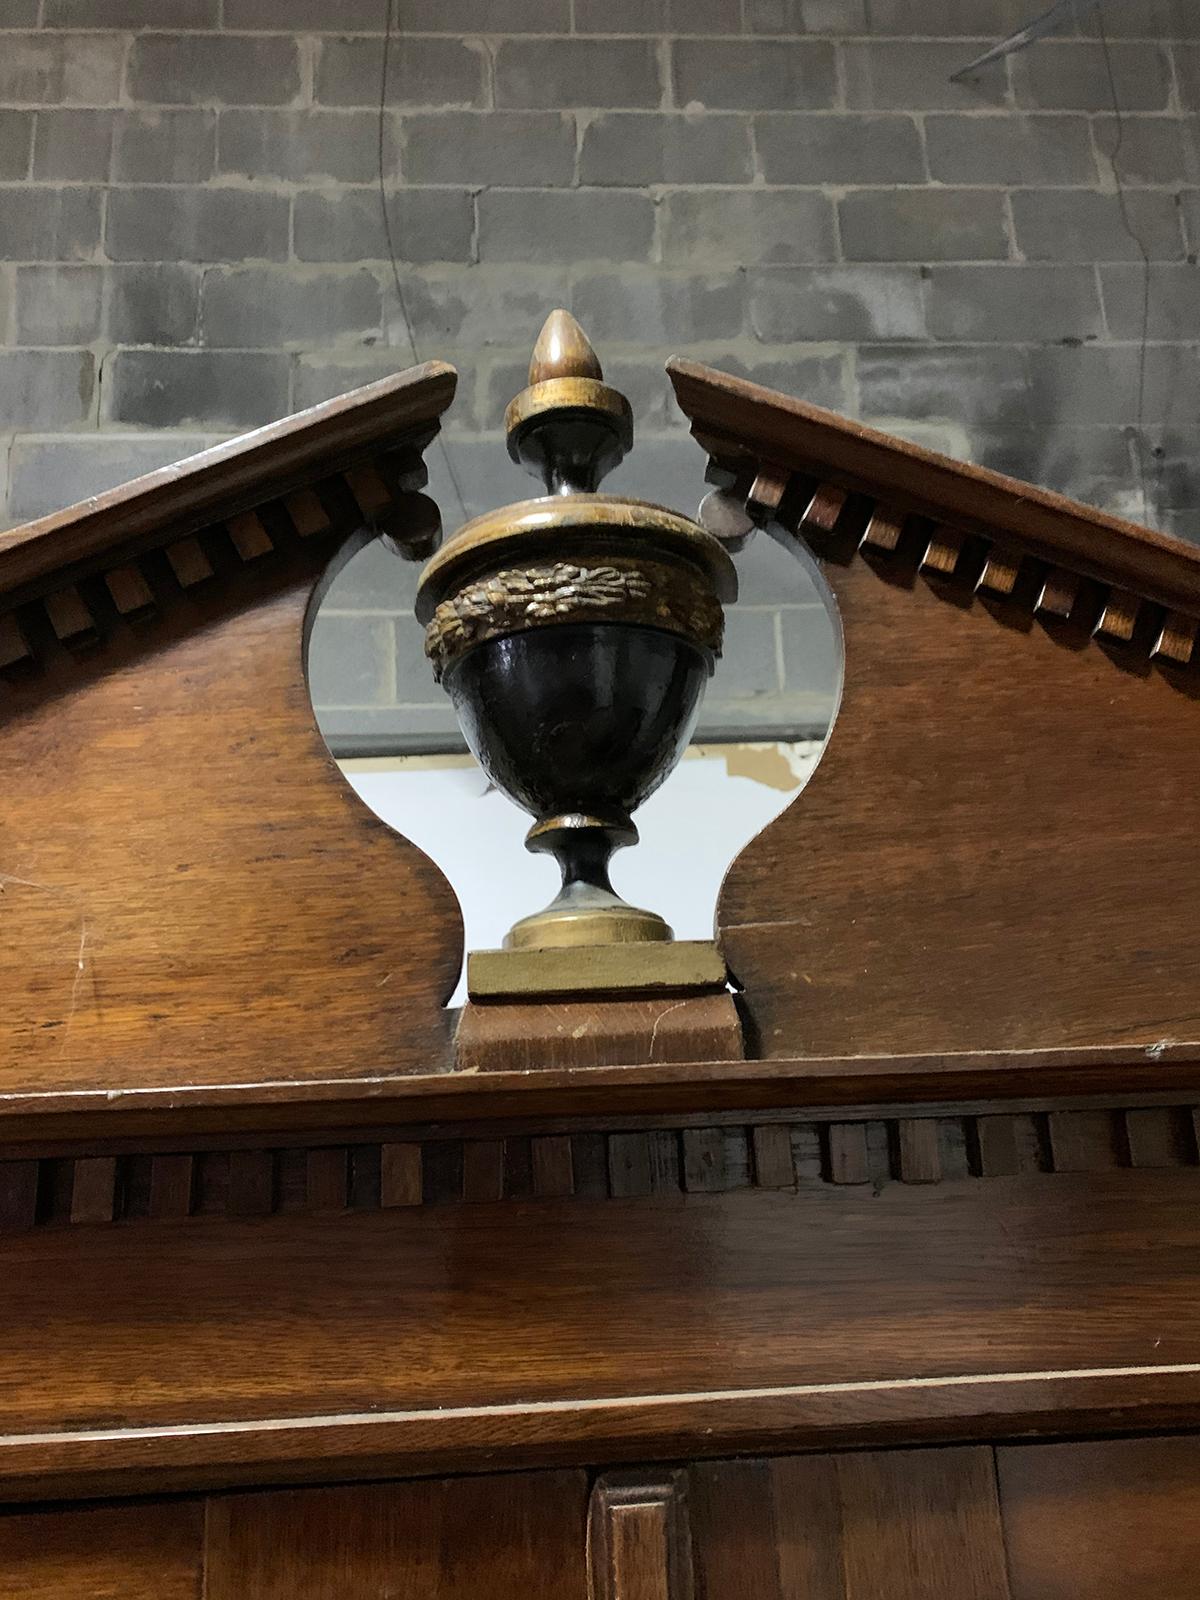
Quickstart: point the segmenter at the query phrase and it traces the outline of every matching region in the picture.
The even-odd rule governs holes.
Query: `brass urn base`
[[[673,940],[673,931],[661,916],[651,911],[630,906],[615,894],[607,899],[599,892],[575,894],[564,891],[546,908],[518,921],[505,936],[503,948],[513,950],[557,949],[616,944],[661,943]]]
[[[518,921],[504,938],[505,950],[560,949],[622,944],[662,943],[673,940],[673,931],[659,914],[629,905],[613,890],[608,875],[608,861],[615,850],[638,842],[637,828],[627,816],[563,813],[537,820],[525,838],[528,851],[555,855],[562,872],[562,885],[555,899],[545,908]]]
[[[609,857],[619,848],[637,843],[638,832],[628,815],[566,812],[540,818],[530,829],[525,842],[530,852],[553,854],[562,871],[562,885],[555,899],[545,908],[518,921],[504,937],[505,950],[562,949],[620,944],[664,943],[673,940],[673,931],[659,914],[629,905],[613,890],[608,874]]]

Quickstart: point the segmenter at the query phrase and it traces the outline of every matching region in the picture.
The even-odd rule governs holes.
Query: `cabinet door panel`
[[[1200,1568],[1200,1437],[1181,1437],[1002,1447],[996,1451],[1013,1600],[1113,1600],[1114,1596],[1152,1595],[1154,1600],[1194,1600]]]
[[[754,1462],[723,1462],[696,1466],[690,1474],[689,1497],[698,1600],[738,1600],[745,1594],[760,1600],[1007,1600],[1004,1549],[995,1490],[992,1452],[987,1446],[786,1458]]]
[[[855,1454],[837,1458],[847,1600],[1007,1600],[1008,1589],[992,1452],[988,1446]]]
[[[197,1499],[7,1512],[0,1515],[0,1595],[5,1600],[120,1600],[200,1600],[203,1580],[204,1504]]]
[[[402,1600],[527,1600],[544,1595],[559,1600],[586,1600],[585,1538],[587,1482],[585,1474],[567,1472],[440,1480],[211,1497],[209,1501],[206,1600]]]
[[[828,1455],[755,1461],[702,1463],[690,1470],[688,1491],[697,1600],[724,1600],[745,1594],[763,1600],[842,1600],[841,1518],[835,1463]]]
[[[0,1600],[332,1600],[723,1600],[1110,1600],[1117,1595],[1153,1594],[1155,1600],[1194,1600],[1200,1561],[1200,1436],[992,1447],[983,1445],[703,1462],[681,1469],[626,1469],[601,1475],[592,1494],[589,1565],[588,1474],[566,1471],[213,1494],[209,1496],[0,1512]]]

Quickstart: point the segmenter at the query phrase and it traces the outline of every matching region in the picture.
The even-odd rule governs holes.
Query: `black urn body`
[[[692,735],[712,662],[711,654],[677,635],[638,624],[585,621],[502,636],[474,647],[448,669],[443,679],[469,747],[496,786],[536,818],[575,812],[629,824],[631,815],[670,774]]]

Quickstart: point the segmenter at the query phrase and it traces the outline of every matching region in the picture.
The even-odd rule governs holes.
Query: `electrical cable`
[[[1147,523],[1150,519],[1150,502],[1146,473],[1144,412],[1151,283],[1151,258],[1143,240],[1134,227],[1129,213],[1126,193],[1118,162],[1124,138],[1124,117],[1118,93],[1103,12],[1103,0],[1094,0],[1102,53],[1115,117],[1116,133],[1109,159],[1112,165],[1123,229],[1136,246],[1142,259],[1142,303],[1135,420],[1135,448],[1142,503],[1142,520]]]
[[[400,0],[384,0],[385,18],[377,128],[378,142],[378,183],[382,223],[391,265],[395,290],[414,363],[420,364],[422,360],[401,278],[387,198],[385,172],[386,110],[388,95],[391,50],[395,9]],[[446,442],[444,432],[439,430],[437,440],[458,505],[460,524],[468,520],[465,499]]]

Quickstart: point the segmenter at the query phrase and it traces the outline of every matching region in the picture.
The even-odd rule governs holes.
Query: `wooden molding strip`
[[[991,608],[1014,608],[1034,613],[1045,625],[1069,625],[1084,639],[1092,637],[1107,648],[1113,660],[1130,666],[1148,659],[1161,667],[1178,670],[1192,664],[1196,639],[1200,634],[1200,603],[1192,617],[1122,588],[1101,586],[1093,579],[1054,566],[1018,547],[970,534],[859,494],[855,513],[860,525],[816,523],[804,513],[797,518],[781,512],[779,525],[803,538],[820,553],[836,557],[839,541],[849,533],[866,559],[894,574],[919,574],[946,595],[976,596]],[[798,475],[804,487],[804,497],[788,497],[795,506],[806,496],[826,504],[839,492],[838,485]],[[744,478],[741,488],[722,491],[736,506],[739,494],[747,494]]]
[[[1200,549],[995,472],[953,460],[805,403],[692,363],[676,361],[668,369],[693,433],[711,456],[709,475],[722,479],[727,499],[761,516],[759,483],[768,473],[775,497],[767,512],[822,553],[833,553],[846,529],[842,509],[853,494],[858,547],[872,560],[895,563],[950,589],[959,587],[993,605],[1031,609],[1043,622],[1069,624],[1103,644],[1116,662],[1150,662],[1174,672],[1191,665],[1200,628]],[[812,518],[812,504],[837,506],[833,520]]]
[[[1144,1105],[1159,1097],[1189,1099],[1200,1094],[1200,1042],[1181,1041],[1147,1046],[875,1057],[824,1057],[641,1064],[472,1075],[445,1071],[305,1082],[287,1081],[149,1089],[0,1093],[0,1150],[11,1157],[40,1145],[81,1145],[110,1140],[156,1142],[194,1136],[250,1136],[282,1146],[296,1132],[313,1132],[328,1140],[344,1130],[360,1137],[371,1127],[418,1128],[435,1122],[480,1125],[547,1117],[560,1121],[590,1117],[695,1116],[731,1113],[755,1120],[774,1109],[794,1116],[808,1110],[1030,1102],[1095,1096],[1117,1105]]]
[[[359,1142],[300,1148],[244,1148],[0,1160],[0,1236],[49,1227],[350,1211],[367,1212],[403,1207],[564,1198],[603,1200],[806,1188],[922,1184],[1067,1172],[1200,1167],[1200,1106],[1165,1105],[815,1121],[811,1120],[467,1138],[435,1138],[405,1143]]]
[[[72,666],[72,658],[93,667],[97,650],[119,636],[152,649],[157,636],[152,625],[192,602],[192,596],[212,594],[221,583],[250,570],[263,585],[290,559],[314,560],[321,556],[321,543],[345,540],[364,526],[364,514],[346,476],[334,474],[282,499],[262,498],[254,511],[245,511],[167,544],[161,551],[149,548],[122,561],[120,565],[23,601],[0,620],[0,682],[23,682],[58,658]],[[426,434],[414,441],[395,440],[369,467],[379,487],[366,526],[378,526],[382,516],[403,544],[409,542],[400,525],[412,518],[417,543],[423,542],[437,507],[417,490],[428,478],[420,453],[428,438]]]
[[[752,477],[757,463],[790,470],[1000,543],[1190,616],[1200,615],[1200,548],[993,471],[960,462],[807,403],[687,360],[670,361],[667,368],[679,403],[701,443],[727,468],[741,463]]]
[[[587,1538],[590,1600],[693,1600],[694,1590],[691,1560],[691,1543],[686,1504],[686,1474],[681,1470],[652,1473],[641,1471],[607,1474],[594,1485],[589,1507]]]
[[[365,460],[417,432],[432,433],[455,391],[456,372],[445,363],[431,362],[352,391],[132,481],[110,491],[0,535],[0,596],[27,598],[30,593],[63,587],[65,579],[104,565],[106,558],[176,542],[200,529],[237,518],[267,501],[304,488],[313,481],[347,470],[358,518],[373,516],[395,489]],[[188,572],[199,570],[185,557]]]
[[[959,1375],[688,1393],[641,1394],[457,1408],[311,1416],[0,1435],[0,1483],[8,1500],[156,1493],[239,1483],[326,1481],[503,1470],[578,1461],[632,1462],[654,1455],[675,1458],[1031,1436],[1053,1437],[1068,1424],[1073,1433],[1179,1430],[1200,1425],[1200,1364],[1150,1365]]]

